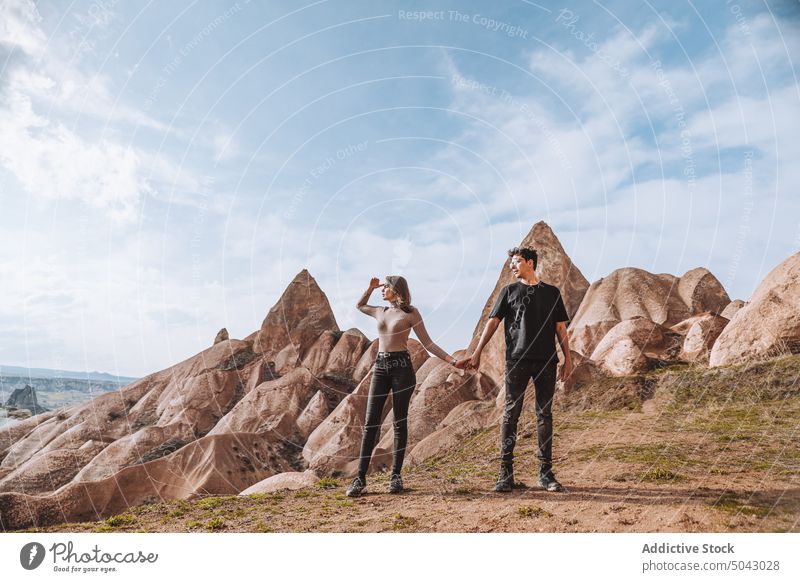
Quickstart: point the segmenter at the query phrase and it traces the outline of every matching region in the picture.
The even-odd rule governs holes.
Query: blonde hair
[[[397,297],[396,302],[397,306],[405,312],[408,313],[412,312],[414,308],[411,304],[411,296],[408,284],[405,278],[401,276],[390,275],[385,277],[386,285],[396,293]]]

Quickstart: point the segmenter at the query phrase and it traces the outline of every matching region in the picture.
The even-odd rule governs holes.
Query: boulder
[[[622,321],[609,331],[597,346],[591,356],[591,360],[597,363],[604,372],[612,376],[622,376],[638,374],[651,369],[657,361],[673,361],[678,357],[683,341],[683,336],[644,317],[635,317]]]
[[[303,472],[288,472],[276,474],[249,487],[238,494],[241,496],[256,494],[271,493],[284,490],[297,490],[315,486],[320,479],[310,469]]]
[[[710,312],[706,312],[683,321],[670,329],[683,334],[685,339],[679,356],[681,360],[694,363],[695,362],[707,363],[712,346],[718,337],[730,321],[724,317]]]
[[[591,355],[608,332],[620,322],[637,317],[646,319],[663,326],[670,327],[694,315],[707,311],[719,313],[730,300],[718,280],[706,269],[699,268],[690,270],[680,278],[669,274],[653,274],[639,268],[622,268],[614,271],[608,276],[592,283],[570,327],[570,345],[572,349],[585,355]]]
[[[791,353],[800,353],[800,251],[789,257],[773,269],[759,285],[747,303],[733,317],[714,343],[709,362],[711,366],[728,365],[746,361],[759,360]]]
[[[723,317],[731,321],[735,315],[746,304],[743,300],[737,299],[730,302],[720,314]]]

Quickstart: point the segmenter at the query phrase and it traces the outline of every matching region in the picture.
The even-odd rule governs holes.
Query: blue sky
[[[747,298],[771,268],[800,248],[800,88],[797,82],[800,22],[794,2],[629,3],[467,2],[117,2],[36,2],[2,0],[0,29],[0,261],[3,277],[0,307],[0,363],[141,375],[164,368],[207,347],[223,325],[237,338],[254,331],[289,281],[306,266],[328,295],[341,328],[356,326],[374,338],[374,322],[352,307],[372,275],[405,274],[434,340],[451,352],[465,346],[509,249],[539,220],[546,220],[590,282],[626,265],[675,275],[705,265],[722,281],[732,298]]]

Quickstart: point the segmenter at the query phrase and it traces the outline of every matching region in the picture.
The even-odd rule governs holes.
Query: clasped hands
[[[464,356],[456,360],[454,367],[459,368],[457,369],[475,370],[479,367],[480,361],[480,353],[475,353],[470,356]]]

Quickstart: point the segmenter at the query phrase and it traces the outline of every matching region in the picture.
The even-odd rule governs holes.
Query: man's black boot
[[[514,483],[513,474],[513,465],[510,463],[502,463],[499,476],[494,489],[497,492],[508,492],[512,491]]]
[[[551,464],[542,464],[540,467],[539,484],[541,488],[551,492],[563,492],[564,490],[563,486],[557,481],[553,473]]]

